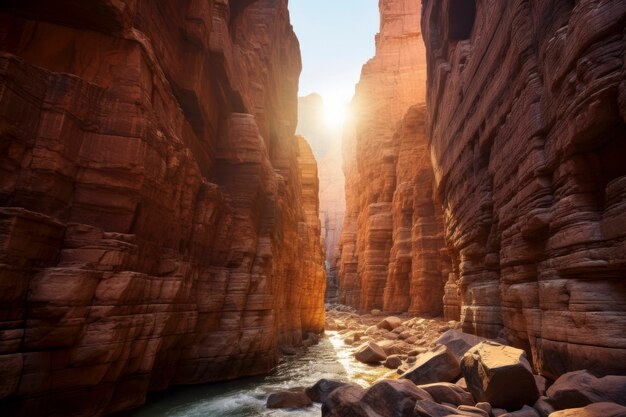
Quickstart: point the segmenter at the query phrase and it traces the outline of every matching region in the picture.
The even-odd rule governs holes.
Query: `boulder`
[[[474,405],[475,403],[472,395],[458,386],[458,385],[446,382],[441,382],[439,383],[435,383],[423,385],[419,385],[419,387],[430,394],[436,403],[448,403],[455,406],[466,405]]]
[[[621,405],[626,406],[626,376],[606,376],[602,378],[598,378],[585,370],[581,370],[567,373],[558,378],[552,386],[547,391],[547,396],[551,398],[558,409],[579,408],[592,403],[603,402],[613,402]]]
[[[324,402],[329,394],[336,389],[350,384],[342,381],[325,379],[321,379],[311,387],[305,389],[306,394],[313,402],[322,403]]]
[[[387,354],[385,352],[380,346],[373,342],[366,342],[359,347],[355,353],[355,358],[359,361],[368,364],[374,364],[379,363],[383,361],[387,358]]]
[[[411,382],[407,380],[383,380],[376,383],[369,388],[362,397],[361,401],[370,407],[378,415],[384,417],[413,417],[413,411],[418,400],[431,400],[432,398],[427,392],[417,387]]]
[[[436,342],[441,345],[447,346],[451,353],[460,361],[461,361],[466,352],[473,347],[488,339],[486,339],[475,335],[464,333],[458,330],[448,330],[439,337]]]
[[[476,346],[466,353],[462,360],[461,367],[468,389],[477,401],[490,403],[494,407],[510,410],[519,409],[525,405],[533,405],[539,396],[534,377],[524,351],[508,346],[501,345],[494,342],[486,341]]]
[[[399,317],[389,316],[391,317],[387,317],[378,323],[377,326],[378,328],[387,330],[391,331],[398,327],[402,325],[402,321]]]
[[[403,341],[397,340],[385,340],[378,342],[378,345],[385,351],[387,355],[400,354],[407,354],[411,349],[412,351],[412,346]]]
[[[550,414],[549,417],[626,417],[626,407],[610,402],[602,402],[598,403],[595,403],[582,408],[576,408],[557,411]]]
[[[423,354],[418,357],[414,365],[406,371],[402,378],[410,380],[418,385],[427,384],[438,382],[450,382],[458,378],[460,374],[460,369],[459,364],[455,357],[451,354],[445,346],[441,346],[436,349]]]
[[[266,404],[267,408],[273,409],[280,408],[304,408],[312,405],[313,403],[309,397],[303,392],[291,392],[285,391],[271,394],[268,398]]]
[[[533,407],[538,413],[540,417],[549,417],[549,415],[557,410],[555,406],[554,407],[553,402],[549,397],[542,396],[534,403]]]
[[[402,365],[402,360],[400,356],[398,355],[389,355],[383,364],[386,367],[390,369],[396,369]]]
[[[342,417],[346,416],[359,417],[372,417],[370,408],[360,401],[366,390],[358,386],[350,385],[346,385],[333,390],[322,404],[322,417]]]

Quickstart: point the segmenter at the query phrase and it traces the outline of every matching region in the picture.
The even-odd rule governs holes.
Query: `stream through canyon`
[[[321,416],[321,405],[317,404],[308,408],[295,410],[271,409],[266,408],[267,397],[273,392],[293,390],[301,390],[314,384],[322,378],[350,381],[365,386],[389,372],[388,368],[365,365],[355,360],[350,346],[345,345],[338,332],[328,330],[318,345],[313,346],[294,356],[285,358],[269,376],[249,378],[229,382],[189,387],[178,387],[163,393],[157,393],[150,395],[146,404],[139,409],[123,414],[118,417],[241,417],[264,416]]]

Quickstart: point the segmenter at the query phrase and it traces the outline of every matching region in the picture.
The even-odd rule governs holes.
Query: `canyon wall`
[[[327,281],[325,299],[328,303],[338,302],[339,274],[339,261],[340,257],[339,244],[345,210],[345,199],[344,194],[345,182],[342,167],[343,162],[342,151],[341,128],[328,127],[325,117],[325,107],[323,98],[318,94],[314,93],[298,99],[298,120],[297,133],[306,137],[311,145],[319,167],[319,194],[321,231],[326,257],[325,261]]]
[[[300,68],[299,45],[289,22],[287,0],[185,0],[177,2],[93,0],[87,6],[77,0],[45,1],[4,1],[0,7],[0,377],[0,415],[54,415],[97,416],[141,405],[147,392],[178,384],[202,383],[267,372],[276,364],[278,344],[300,344],[304,334],[323,331],[324,274],[317,200],[318,187],[315,162],[307,144],[295,137],[298,79]]]
[[[381,22],[380,31],[376,38],[376,55],[364,66],[352,105],[353,119],[346,125],[344,140],[344,170],[346,177],[346,211],[341,241],[339,301],[364,311],[379,309],[389,312],[409,312],[417,314],[439,314],[442,310],[442,298],[449,262],[443,239],[442,212],[433,199],[433,178],[425,126],[425,107],[426,61],[420,23],[421,3],[415,0],[382,0],[380,4]]]
[[[454,272],[446,287],[446,317],[461,320],[464,329],[487,337],[501,334],[530,351],[535,367],[547,376],[555,376],[574,369],[587,368],[598,374],[626,372],[626,162],[626,2],[618,0],[608,1],[589,0],[497,1],[424,0],[423,26],[428,60],[428,130],[438,198],[443,203],[446,226],[446,241],[452,255]]]

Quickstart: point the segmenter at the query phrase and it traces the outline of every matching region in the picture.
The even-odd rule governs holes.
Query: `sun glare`
[[[339,99],[329,98],[324,97],[324,117],[326,126],[333,129],[338,129],[342,128],[345,122],[348,115],[348,104]]]

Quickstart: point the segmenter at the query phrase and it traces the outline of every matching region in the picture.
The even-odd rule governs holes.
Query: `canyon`
[[[380,24],[373,57],[363,66],[347,121],[340,132],[323,126],[324,99],[316,93],[299,98],[300,46],[291,24],[288,0],[192,0],[170,1],[94,0],[87,6],[78,0],[8,0],[0,6],[0,416],[105,416],[144,405],[149,394],[176,386],[221,383],[250,376],[289,374],[290,363],[299,365],[307,384],[327,367],[349,379],[315,399],[323,416],[451,415],[482,416],[621,416],[624,397],[626,393],[626,137],[626,2],[619,0],[379,0]],[[433,401],[440,389],[463,401]],[[503,382],[513,392],[526,398],[508,398],[500,389]],[[302,391],[286,397],[311,404]],[[589,411],[560,411],[595,403]],[[315,366],[314,352],[322,354],[321,372]],[[591,392],[583,402],[567,395]]]
[[[317,167],[308,143],[295,136],[298,80],[301,67],[299,45],[289,22],[287,1],[222,1],[146,2],[98,0],[87,5],[71,0],[49,4],[43,1],[4,2],[0,8],[0,149],[0,295],[0,415],[104,415],[143,404],[147,391],[162,390],[171,385],[206,383],[269,372],[278,362],[277,347],[301,345],[310,333],[323,332],[325,275],[320,237]]]

